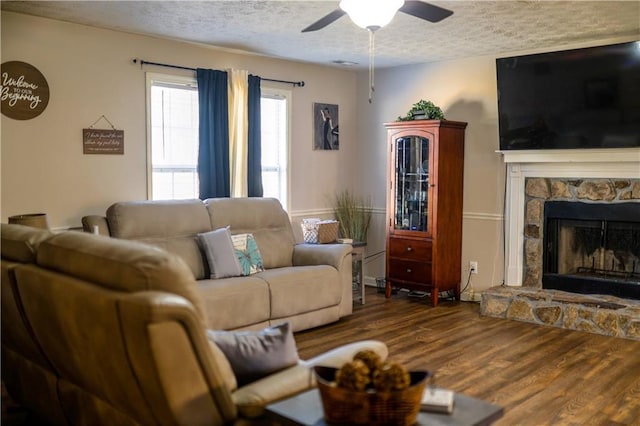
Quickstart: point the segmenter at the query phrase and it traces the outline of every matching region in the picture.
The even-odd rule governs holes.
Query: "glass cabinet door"
[[[395,215],[394,228],[398,230],[405,230],[427,232],[427,227],[429,196],[429,139],[421,136],[404,136],[396,139],[394,145],[395,153],[395,176],[394,199]]]

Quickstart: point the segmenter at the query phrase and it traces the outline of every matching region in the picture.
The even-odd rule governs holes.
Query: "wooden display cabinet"
[[[437,306],[439,292],[452,290],[456,299],[460,297],[463,189],[464,135],[467,123],[444,120],[417,120],[385,124],[388,134],[388,173],[386,264],[386,296],[390,298],[392,286],[430,293],[432,306]]]

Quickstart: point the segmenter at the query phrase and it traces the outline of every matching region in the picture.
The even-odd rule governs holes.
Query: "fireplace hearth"
[[[640,301],[608,295],[586,295],[557,290],[500,286],[483,291],[481,301],[480,311],[482,315],[498,318],[528,322],[539,325],[556,327],[636,340],[640,341]]]
[[[543,266],[542,287],[546,289],[554,289],[586,294],[607,294],[625,298],[640,299],[640,203],[633,202],[621,203],[590,203],[570,201],[547,201],[544,205],[544,221]]]

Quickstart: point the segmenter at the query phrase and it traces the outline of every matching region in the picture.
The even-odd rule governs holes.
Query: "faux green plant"
[[[339,221],[340,233],[342,238],[350,238],[356,241],[367,241],[367,237],[372,218],[372,208],[371,199],[355,195],[348,190],[344,190],[335,194],[333,201],[333,206],[335,218]]]
[[[414,104],[404,117],[399,116],[396,121],[410,121],[415,119],[414,114],[424,113],[425,115],[424,119],[437,119],[442,120],[444,119],[444,115],[440,107],[437,106],[430,101],[426,101],[422,99]]]

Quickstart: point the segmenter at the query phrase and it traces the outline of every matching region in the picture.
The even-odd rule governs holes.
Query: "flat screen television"
[[[500,150],[613,148],[640,147],[640,41],[612,45],[496,59],[500,146]]]

